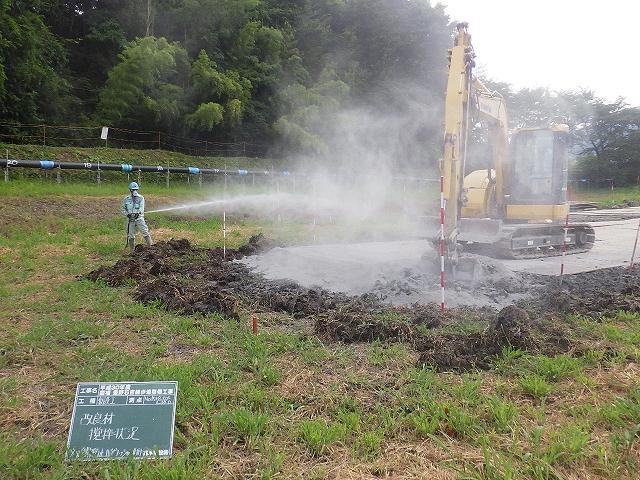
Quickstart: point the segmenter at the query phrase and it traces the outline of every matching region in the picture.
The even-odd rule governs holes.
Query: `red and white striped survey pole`
[[[226,194],[227,182],[226,163],[225,166],[224,180],[223,189],[223,221],[222,225],[223,235],[223,259],[226,260]]]
[[[440,178],[440,259],[441,269],[440,273],[441,293],[441,312],[445,312],[445,238],[444,234],[445,216],[444,184],[444,178],[442,175]]]
[[[567,198],[568,206],[566,215],[565,219],[564,236],[562,250],[562,258],[560,274],[560,286],[562,286],[564,270],[564,263],[566,255],[567,244],[568,234],[569,216],[570,204],[572,192],[572,187],[568,187],[568,194]]]

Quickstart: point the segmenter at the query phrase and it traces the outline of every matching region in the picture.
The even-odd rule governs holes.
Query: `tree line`
[[[447,66],[446,51],[451,45],[457,19],[448,18],[442,5],[425,0],[175,0],[0,0],[0,113],[5,122],[63,125],[98,125],[155,131],[211,142],[244,142],[268,146],[267,155],[302,159],[310,164],[354,170],[433,170],[441,153],[442,115]],[[514,90],[508,83],[484,80],[507,98],[513,126],[568,122],[576,136],[575,152],[581,157],[574,175],[615,178],[618,184],[636,181],[640,158],[639,113],[621,98],[610,104],[589,91],[555,92],[545,88]]]

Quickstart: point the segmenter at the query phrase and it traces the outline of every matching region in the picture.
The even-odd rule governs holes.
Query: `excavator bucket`
[[[503,228],[501,220],[482,218],[461,218],[459,232],[457,239],[460,242],[470,242],[488,244],[494,243],[500,240]]]

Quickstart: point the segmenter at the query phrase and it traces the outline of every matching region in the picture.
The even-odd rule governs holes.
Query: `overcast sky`
[[[590,89],[598,96],[612,102],[622,95],[631,106],[640,106],[640,0],[532,0],[528,1],[506,0],[432,0],[432,4],[441,3],[452,20],[468,22],[478,65],[486,78],[510,83],[517,89],[525,87],[547,87],[553,91]]]

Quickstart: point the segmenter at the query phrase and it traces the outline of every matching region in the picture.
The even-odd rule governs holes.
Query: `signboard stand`
[[[171,458],[172,451],[177,391],[177,382],[172,381],[164,382],[84,382],[78,383],[65,458],[66,461],[77,460],[97,460],[159,458]]]

